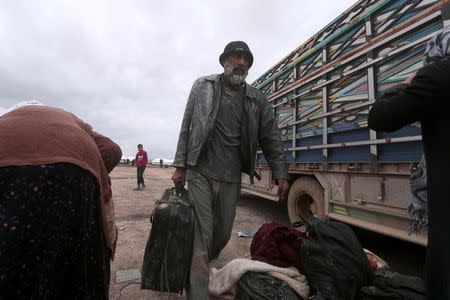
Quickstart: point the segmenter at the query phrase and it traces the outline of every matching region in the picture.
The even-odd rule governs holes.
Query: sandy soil
[[[113,194],[113,198],[115,205],[116,221],[119,232],[116,255],[111,267],[110,299],[185,299],[185,297],[174,294],[161,293],[147,290],[140,290],[140,280],[132,280],[116,283],[116,271],[136,269],[141,270],[145,247],[151,227],[149,216],[157,199],[160,198],[166,188],[173,187],[170,179],[174,169],[170,168],[148,167],[144,174],[147,187],[145,191],[134,191],[136,184],[136,168],[129,166],[119,166],[111,174]],[[287,216],[284,211],[277,203],[248,195],[243,194],[238,205],[232,236],[227,246],[222,252],[219,258],[211,263],[211,267],[219,267],[223,266],[234,258],[250,258],[250,250],[251,238],[238,237],[237,231],[242,230],[256,232],[261,225],[268,222],[277,221],[284,224],[289,224]]]

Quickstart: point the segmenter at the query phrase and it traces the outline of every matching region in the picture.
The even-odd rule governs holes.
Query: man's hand
[[[278,190],[277,195],[279,199],[279,200],[283,200],[285,197],[289,189],[289,184],[288,180],[283,178],[280,178],[276,180],[276,184],[278,185]]]
[[[186,177],[186,172],[185,168],[180,167],[176,167],[176,169],[173,175],[172,174],[172,179],[175,185],[178,181],[179,182],[182,184],[183,187],[185,185]]]

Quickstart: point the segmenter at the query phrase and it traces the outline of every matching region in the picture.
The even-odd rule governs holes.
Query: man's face
[[[249,62],[247,56],[243,53],[231,53],[226,59],[224,63],[224,75],[226,79],[230,84],[235,85],[239,85],[243,83],[248,73],[249,67]]]
[[[137,147],[139,151],[143,149],[143,147],[141,146],[139,146]]]

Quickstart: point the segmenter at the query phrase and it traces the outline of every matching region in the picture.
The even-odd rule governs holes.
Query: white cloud
[[[110,137],[122,147],[125,156],[134,156],[138,142],[144,144],[152,157],[173,157],[185,103],[193,81],[199,76],[221,72],[218,57],[227,42],[238,39],[247,41],[255,56],[255,61],[248,78],[250,83],[355,2],[351,0],[281,1],[268,0],[190,1],[105,1],[12,1],[0,0],[0,55],[2,59],[0,66],[0,111],[20,101],[35,99],[47,104],[71,111],[92,125],[97,131]]]

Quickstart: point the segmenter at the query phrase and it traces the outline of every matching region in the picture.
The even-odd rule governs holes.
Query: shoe
[[[139,187],[137,187],[132,190],[138,191],[142,189],[138,186]]]

